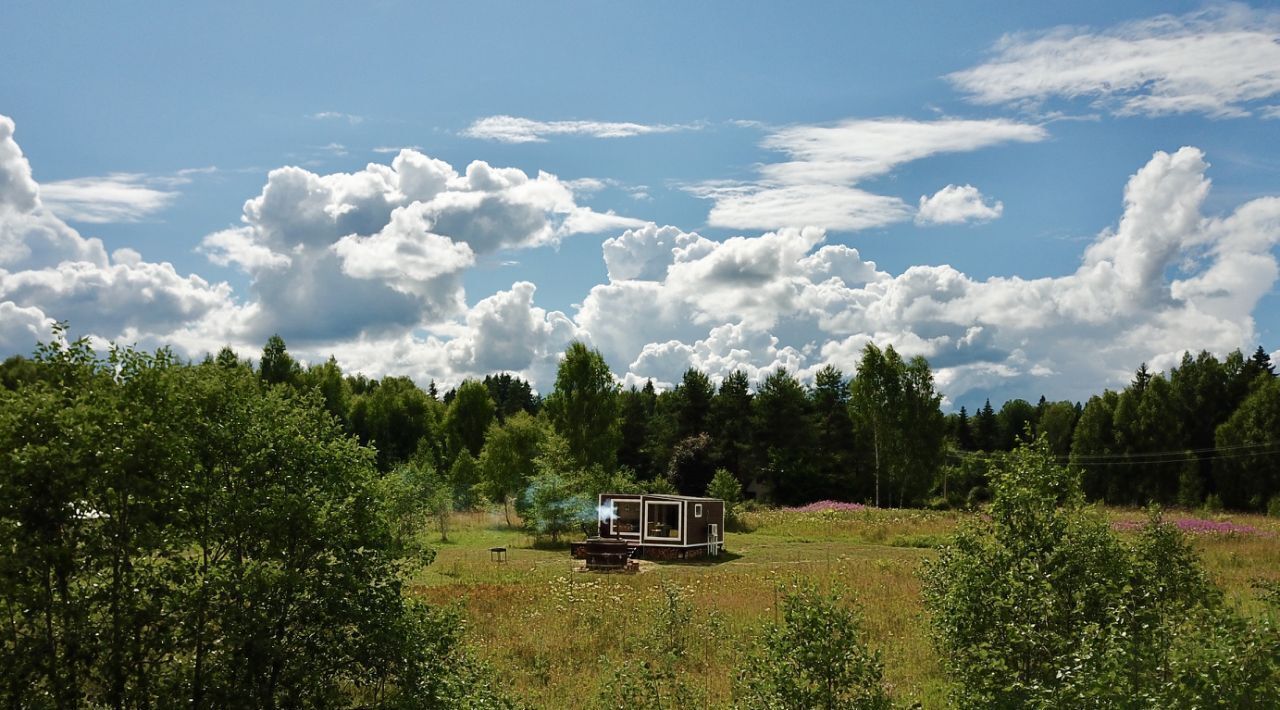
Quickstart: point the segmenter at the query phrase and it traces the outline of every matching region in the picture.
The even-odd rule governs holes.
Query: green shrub
[[[1137,541],[1125,547],[1100,513],[1085,506],[1078,477],[1056,463],[1043,439],[1014,451],[992,474],[993,499],[989,518],[964,526],[925,573],[925,599],[944,664],[956,683],[956,701],[962,707],[1156,707],[1180,704],[1178,686],[1169,680],[1176,667],[1175,643],[1184,621],[1219,607],[1219,598],[1182,535],[1174,526],[1162,523],[1157,509]]]
[[[869,710],[888,709],[891,705],[883,680],[883,664],[878,653],[863,644],[860,617],[856,609],[843,602],[839,592],[824,594],[810,582],[797,580],[786,590],[781,602],[783,623],[766,629],[762,640],[740,670],[734,685],[734,696],[739,706],[753,710],[808,710],[812,708],[853,708]]]
[[[742,493],[741,486],[736,477],[726,469],[720,467],[715,473],[708,487],[707,496],[723,500],[725,508],[725,524],[727,529],[740,530],[740,512],[739,508],[742,500]]]

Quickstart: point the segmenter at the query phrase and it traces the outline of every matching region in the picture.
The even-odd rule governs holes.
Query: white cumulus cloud
[[[1102,230],[1083,253],[1078,268],[1066,276],[1032,279],[1009,276],[977,280],[948,265],[917,265],[893,276],[848,247],[827,243],[822,231],[790,229],[702,244],[701,238],[671,228],[634,230],[605,244],[611,282],[594,287],[577,314],[577,321],[628,382],[669,382],[688,366],[704,367],[718,376],[737,368],[757,375],[781,364],[806,376],[828,361],[851,372],[866,343],[892,344],[906,356],[923,355],[934,365],[940,387],[953,400],[976,388],[1001,396],[1086,397],[1100,386],[1124,383],[1138,361],[1168,368],[1184,350],[1205,348],[1220,353],[1254,343],[1254,308],[1277,281],[1276,245],[1280,242],[1280,196],[1253,200],[1222,216],[1204,215],[1202,208],[1210,188],[1204,154],[1192,147],[1171,153],[1159,152],[1130,178],[1124,192],[1124,211],[1115,227]]]
[[[931,196],[921,196],[915,220],[917,224],[956,224],[989,221],[999,218],[1003,211],[1003,204],[999,201],[988,204],[979,190],[971,185],[948,185]]]
[[[233,307],[230,288],[225,284],[212,284],[199,276],[179,274],[171,264],[146,262],[134,249],[122,248],[108,256],[100,240],[83,237],[49,209],[44,187],[32,179],[30,166],[14,137],[15,125],[11,119],[0,115],[0,324],[0,343],[10,352],[28,352],[37,338],[46,337],[53,319],[69,321],[76,332],[104,339],[136,340],[149,334],[168,334]]]

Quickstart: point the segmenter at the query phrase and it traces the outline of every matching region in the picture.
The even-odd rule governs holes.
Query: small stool
[[[502,563],[507,561],[507,549],[504,547],[493,547],[489,549],[491,556],[491,561]]]

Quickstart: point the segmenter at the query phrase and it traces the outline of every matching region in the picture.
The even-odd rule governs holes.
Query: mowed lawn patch
[[[681,636],[687,647],[681,664],[686,680],[708,706],[724,706],[730,699],[732,678],[763,625],[777,618],[778,588],[800,577],[843,589],[860,605],[867,641],[882,652],[886,679],[897,701],[946,708],[947,685],[931,643],[920,591],[919,569],[972,513],[871,509],[845,512],[760,511],[743,516],[748,532],[727,533],[728,554],[716,562],[644,564],[639,574],[580,573],[566,546],[539,546],[520,530],[507,528],[502,514],[474,513],[456,515],[448,544],[437,544],[437,560],[414,578],[411,591],[435,603],[459,603],[467,610],[469,643],[496,668],[498,678],[517,694],[539,707],[584,707],[626,658],[647,659],[666,590],[675,592],[692,613]],[[1245,610],[1255,610],[1251,585],[1255,580],[1280,578],[1280,521],[1259,516],[1223,515],[1170,511],[1165,517],[1222,520],[1255,532],[1189,532],[1214,581]],[[1106,510],[1123,536],[1146,515],[1141,510]],[[507,562],[493,562],[489,547],[507,547]]]

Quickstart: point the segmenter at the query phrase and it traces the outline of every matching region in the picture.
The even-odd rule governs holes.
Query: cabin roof
[[[608,497],[613,499],[624,498],[646,498],[663,500],[682,501],[709,502],[723,502],[722,499],[706,497],[686,496],[671,494],[627,493],[621,493],[606,492],[599,494],[603,497]]]

